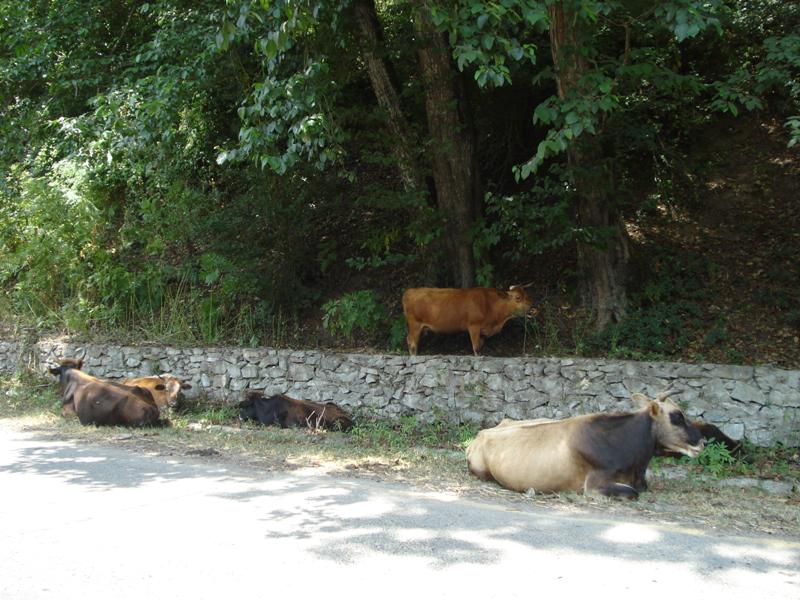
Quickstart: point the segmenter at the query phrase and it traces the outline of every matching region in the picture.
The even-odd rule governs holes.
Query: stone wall
[[[332,401],[352,411],[360,408],[378,416],[393,417],[403,414],[418,414],[422,419],[443,414],[450,418],[492,425],[504,418],[558,418],[595,411],[630,410],[629,396],[635,391],[653,395],[670,388],[680,391],[675,399],[686,406],[688,415],[719,425],[727,435],[737,439],[744,437],[759,445],[800,445],[800,371],[763,367],[703,364],[649,363],[595,359],[514,358],[348,354],[254,348],[184,348],[63,343],[42,341],[24,346],[20,342],[0,341],[0,371],[12,372],[24,366],[44,373],[51,349],[56,357],[73,356],[86,349],[85,371],[96,376],[112,378],[168,372],[193,384],[190,394],[236,403],[247,388],[319,401]]]

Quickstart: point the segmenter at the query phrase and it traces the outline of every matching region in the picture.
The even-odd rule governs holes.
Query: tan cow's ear
[[[657,401],[651,401],[648,406],[651,416],[655,418],[659,415],[661,411],[661,407]]]
[[[652,401],[647,396],[641,393],[635,393],[630,397],[633,403],[641,408],[643,408],[648,405]]]

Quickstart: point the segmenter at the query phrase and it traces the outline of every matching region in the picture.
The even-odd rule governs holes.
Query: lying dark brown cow
[[[62,359],[57,367],[49,368],[51,374],[59,376],[60,392],[62,396],[62,416],[77,415],[83,425],[100,425],[143,426],[159,424],[159,410],[151,394],[148,390],[115,382],[105,381],[86,374],[81,371],[83,360]]]
[[[120,382],[129,386],[137,386],[141,388],[149,390],[153,397],[157,406],[161,409],[177,406],[180,398],[182,390],[191,389],[191,384],[183,382],[173,376],[166,374],[124,379]]]
[[[639,411],[628,413],[597,413],[555,421],[544,419],[529,422],[509,423],[490,429],[482,430],[466,450],[469,471],[481,479],[497,481],[503,487],[522,492],[531,489],[537,492],[585,491],[635,499],[646,487],[645,475],[648,464],[658,448],[695,457],[703,450],[703,442],[699,431],[688,422],[679,408],[662,393],[655,401],[641,394],[633,394],[632,399],[643,407]]]
[[[511,286],[508,291],[486,288],[457,289],[453,288],[412,288],[405,291],[402,301],[407,327],[407,341],[410,354],[416,355],[420,336],[425,329],[440,333],[469,332],[473,351],[477,357],[483,344],[484,338],[495,335],[500,332],[507,321],[514,317],[523,317],[529,314],[536,314],[531,301],[523,286]]]
[[[252,390],[247,392],[246,399],[238,404],[241,420],[255,420],[266,425],[278,425],[283,428],[292,427],[299,427],[337,429],[347,431],[353,427],[353,421],[338,407],[332,403],[323,404],[305,400],[298,400],[282,394],[265,397],[261,391]]]

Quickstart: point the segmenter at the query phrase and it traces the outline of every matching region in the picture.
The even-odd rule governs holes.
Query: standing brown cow
[[[416,355],[420,335],[425,328],[438,333],[455,333],[465,331],[469,333],[474,355],[478,355],[483,344],[483,340],[500,332],[509,319],[536,313],[531,301],[523,286],[513,285],[506,292],[491,288],[412,288],[405,291],[402,301],[408,332],[407,341],[410,354]]]

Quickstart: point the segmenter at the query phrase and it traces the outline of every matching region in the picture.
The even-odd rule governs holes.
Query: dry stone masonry
[[[57,357],[73,356],[86,349],[85,371],[96,376],[111,378],[168,372],[193,384],[192,394],[232,403],[242,399],[244,389],[257,389],[317,401],[331,401],[356,413],[363,411],[383,418],[416,413],[422,420],[440,417],[492,425],[504,418],[560,418],[589,412],[630,409],[629,396],[636,391],[652,395],[670,388],[681,392],[676,398],[693,418],[701,418],[718,426],[736,440],[745,436],[755,444],[766,446],[778,443],[800,446],[800,371],[766,367],[563,358],[373,355],[265,348],[185,348],[68,343],[45,341],[26,345],[13,341],[0,341],[0,371],[13,372],[25,366],[44,372],[51,349]]]

